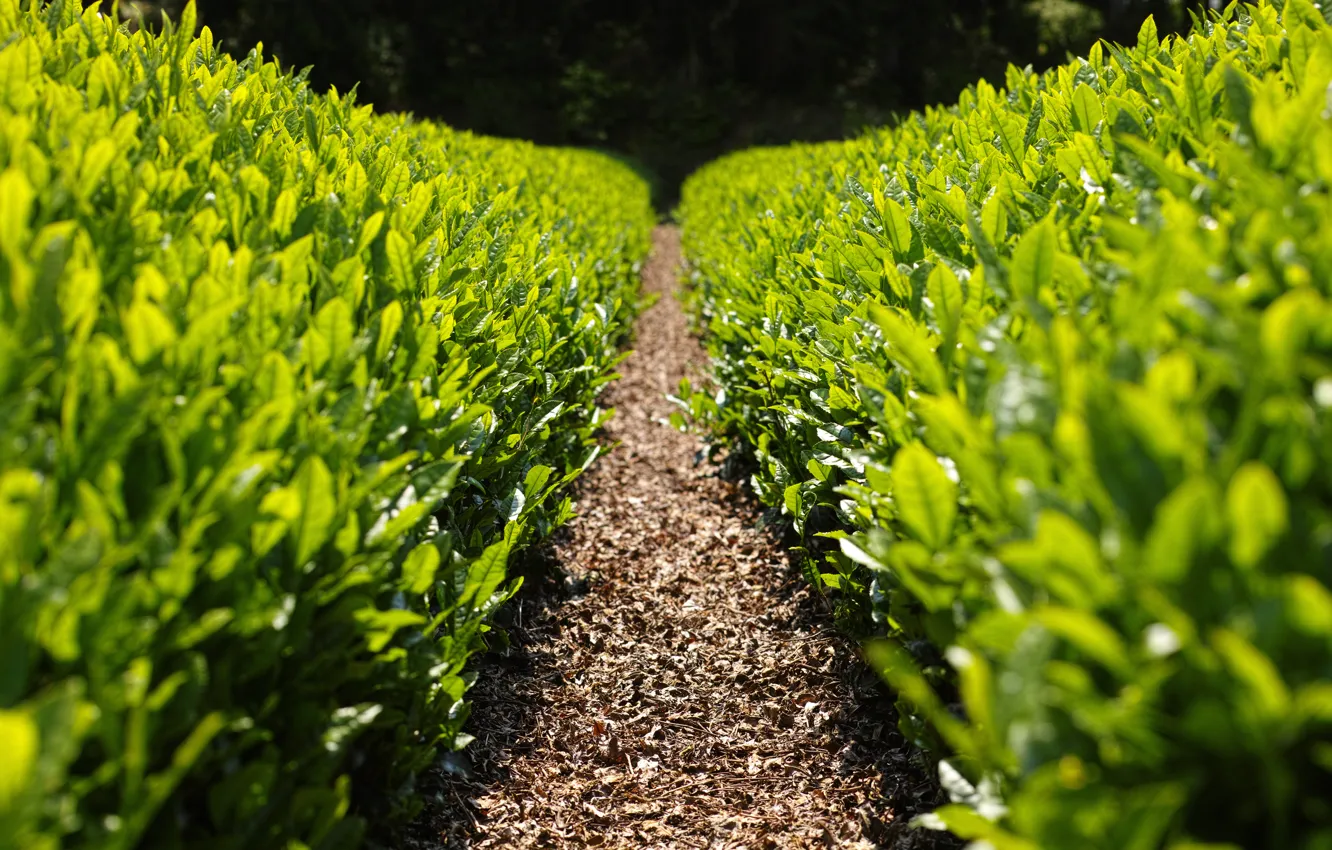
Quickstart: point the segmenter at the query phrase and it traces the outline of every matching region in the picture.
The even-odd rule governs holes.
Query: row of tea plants
[[[400,823],[420,808],[413,779],[440,754],[465,745],[467,658],[483,644],[487,616],[516,589],[505,573],[509,553],[570,517],[564,486],[595,457],[596,397],[611,375],[636,299],[636,273],[652,221],[647,189],[627,168],[599,155],[488,139],[373,111],[336,92],[320,95],[257,49],[238,61],[218,49],[206,28],[196,37],[194,7],[159,33],[132,32],[79,3],[0,0],[0,848],[339,848],[356,846],[367,824]]]
[[[884,638],[867,644],[867,656],[899,690],[903,730],[947,756],[939,769],[953,802],[918,822],[1000,850],[1332,849],[1332,197],[1332,28],[1310,0],[1274,0],[1212,12],[1185,37],[1159,38],[1149,19],[1134,46],[1096,45],[1087,56],[1041,75],[1011,67],[1002,90],[981,81],[951,107],[931,109],[849,142],[744,151],[710,164],[687,182],[681,210],[694,306],[717,366],[715,388],[682,387],[681,402],[750,454],[756,490],[803,534],[814,578],[833,589],[851,624],[875,625]]]

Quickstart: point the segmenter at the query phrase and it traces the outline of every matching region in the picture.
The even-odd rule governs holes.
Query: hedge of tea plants
[[[1189,36],[1159,39],[1149,19],[1134,46],[1105,45],[1042,76],[1011,67],[1002,90],[982,81],[947,108],[932,109],[850,142],[740,152],[706,167],[686,184],[681,212],[695,307],[716,363],[716,388],[683,389],[689,408],[751,453],[756,491],[804,533],[816,574],[851,617],[874,618],[883,636],[866,653],[900,692],[904,730],[947,756],[939,771],[954,802],[919,822],[999,849],[1332,848],[1332,158],[1332,29],[1310,0],[1232,5],[1197,22]]]
[[[465,745],[467,658],[483,645],[487,616],[516,588],[505,576],[509,553],[570,516],[562,488],[595,457],[596,397],[616,364],[652,219],[646,187],[623,166],[594,154],[488,139],[374,112],[335,92],[320,96],[258,49],[239,61],[219,51],[207,29],[195,38],[194,10],[158,34],[133,32],[73,2],[0,1],[0,847],[344,848],[358,844],[367,822],[398,823],[419,809],[413,778],[441,754]]]

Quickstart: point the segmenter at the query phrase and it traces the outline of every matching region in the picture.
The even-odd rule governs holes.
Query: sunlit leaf
[[[1269,468],[1254,460],[1237,471],[1230,481],[1226,495],[1226,515],[1231,529],[1230,554],[1235,563],[1244,568],[1253,568],[1288,529],[1287,501],[1279,481]]]
[[[912,443],[899,450],[893,460],[892,469],[893,499],[902,522],[924,545],[937,549],[946,544],[951,534],[957,511],[956,486],[947,476],[936,457],[920,443]]]

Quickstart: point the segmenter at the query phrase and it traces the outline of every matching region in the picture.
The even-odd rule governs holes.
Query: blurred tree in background
[[[697,165],[728,150],[758,144],[842,137],[924,104],[953,101],[960,90],[981,77],[998,80],[1008,62],[1044,67],[1084,50],[1098,37],[1131,42],[1144,17],[1153,13],[1162,32],[1188,24],[1187,4],[1181,0],[607,0],[489,0],[465,3],[431,0],[198,0],[200,15],[233,53],[245,53],[258,41],[286,64],[314,67],[312,82],[346,91],[358,83],[359,98],[382,109],[408,111],[488,134],[608,149],[640,163],[660,177],[666,204],[679,180]],[[122,3],[121,12],[154,23],[160,8],[146,2]],[[184,0],[163,0],[169,14]]]

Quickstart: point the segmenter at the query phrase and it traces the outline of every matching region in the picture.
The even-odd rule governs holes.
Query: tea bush
[[[206,28],[196,39],[192,6],[175,28],[133,34],[77,3],[0,0],[0,754],[0,847],[342,848],[358,844],[368,817],[383,826],[417,811],[412,779],[440,753],[465,745],[467,658],[483,645],[486,618],[516,587],[504,574],[509,553],[569,518],[563,487],[595,457],[596,396],[611,374],[635,301],[636,273],[652,221],[646,186],[625,167],[599,155],[489,139],[373,111],[336,92],[320,96],[257,49],[239,62],[218,50]]]
[[[751,453],[756,491],[802,530],[820,582],[839,591],[844,613],[879,624],[866,655],[900,691],[904,731],[947,755],[939,770],[954,802],[920,821],[992,848],[1332,848],[1332,344],[1332,27],[1309,0],[1232,5],[1196,23],[1189,36],[1159,39],[1149,19],[1134,46],[1097,45],[1087,56],[1040,76],[1010,67],[1003,90],[981,81],[952,107],[932,109],[850,142],[741,152],[710,165],[686,183],[681,211],[695,306],[716,362],[716,392],[683,388],[686,406]]]

